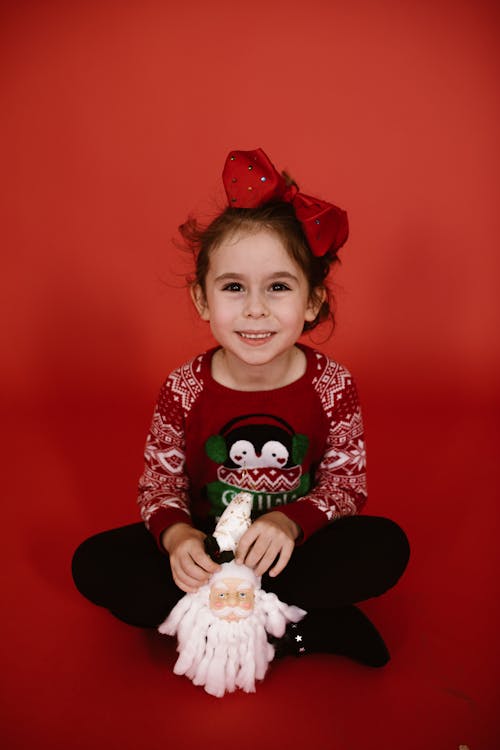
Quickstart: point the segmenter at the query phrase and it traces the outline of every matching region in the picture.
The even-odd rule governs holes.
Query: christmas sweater
[[[206,529],[209,519],[214,524],[236,493],[243,489],[253,494],[253,517],[272,510],[279,510],[295,521],[302,530],[301,541],[305,541],[312,533],[339,517],[358,513],[366,500],[365,449],[362,419],[356,387],[348,370],[323,354],[305,346],[300,346],[306,356],[307,364],[304,376],[289,385],[269,391],[236,391],[218,383],[211,377],[211,360],[216,349],[205,352],[172,372],[160,390],[145,448],[145,468],[139,482],[139,504],[142,518],[158,541],[163,531],[176,522],[187,522]]]

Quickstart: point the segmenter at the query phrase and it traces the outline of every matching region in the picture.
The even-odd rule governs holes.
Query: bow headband
[[[287,185],[285,179],[276,169],[263,150],[259,148],[251,151],[231,151],[226,160],[223,172],[223,182],[230,207],[252,209],[274,201],[282,201],[292,204],[296,217],[301,224],[312,253],[316,256],[322,256],[329,251],[335,252],[344,244],[348,236],[348,226],[347,213],[337,206],[299,192],[295,184]]]

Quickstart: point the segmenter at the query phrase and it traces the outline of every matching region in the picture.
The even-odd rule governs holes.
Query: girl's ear
[[[205,295],[200,285],[191,286],[190,292],[192,300],[199,314],[202,319],[208,321],[209,319],[209,313],[208,306],[206,300]]]
[[[326,289],[322,286],[318,286],[311,291],[305,313],[305,322],[313,322],[316,318],[326,297]]]

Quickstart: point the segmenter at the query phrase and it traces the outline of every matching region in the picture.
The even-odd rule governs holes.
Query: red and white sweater
[[[254,516],[278,508],[302,528],[302,541],[334,519],[359,512],[366,500],[365,451],[362,419],[356,388],[349,372],[341,365],[309,347],[301,346],[307,357],[306,372],[300,379],[284,387],[269,391],[237,391],[220,385],[211,377],[211,359],[216,348],[204,353],[172,372],[160,391],[145,449],[145,468],[139,483],[139,503],[142,518],[157,540],[166,528],[179,521],[204,525],[211,516],[215,520],[238,491],[245,489],[254,495],[253,512]]]

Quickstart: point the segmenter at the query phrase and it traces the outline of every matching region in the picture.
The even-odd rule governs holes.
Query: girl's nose
[[[254,293],[249,293],[246,300],[245,307],[245,316],[255,318],[265,316],[268,314],[267,307],[261,293],[256,292]]]

